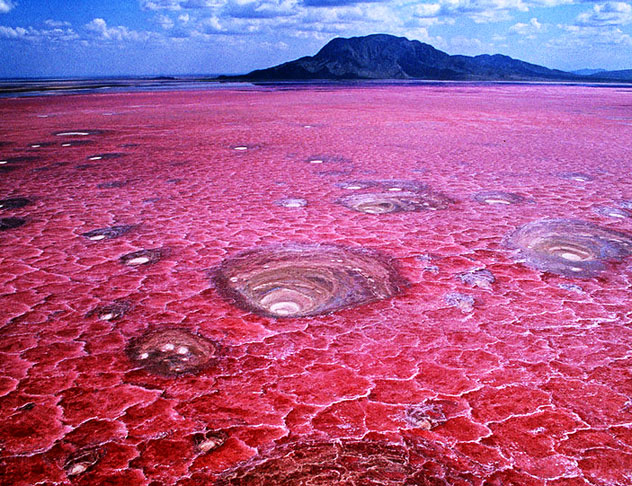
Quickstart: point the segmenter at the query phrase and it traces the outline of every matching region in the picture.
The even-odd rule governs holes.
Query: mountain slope
[[[423,79],[446,80],[577,80],[582,78],[573,74],[528,63],[501,55],[482,55],[474,57],[457,55],[453,56],[436,49],[430,45],[417,41],[385,34],[374,34],[364,37],[336,38],[329,42],[314,56],[305,57],[266,69],[257,70],[243,76],[232,77],[232,79],[254,80],[373,79]]]

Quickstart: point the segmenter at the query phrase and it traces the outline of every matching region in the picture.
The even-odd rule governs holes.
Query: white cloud
[[[531,18],[529,23],[517,23],[509,28],[509,32],[515,34],[522,36],[528,39],[534,39],[538,33],[545,31],[545,26],[538,21],[537,18]]]
[[[553,7],[566,4],[571,4],[578,0],[434,0],[429,3],[417,3],[412,5],[408,3],[399,3],[398,7],[407,12],[412,12],[411,16],[429,19],[437,19],[436,23],[453,23],[456,18],[469,18],[477,23],[485,23],[505,21],[511,20],[516,12],[528,12],[531,8],[546,7]]]
[[[158,23],[163,29],[168,30],[173,28],[175,24],[173,20],[169,16],[165,15],[159,15],[156,19]]]
[[[140,0],[141,9],[155,11],[162,10],[179,11],[185,9],[201,9],[217,7],[223,5],[223,0]]]
[[[440,0],[441,6],[439,15],[450,17],[466,17],[470,18],[477,23],[484,23],[504,21],[512,19],[512,11],[519,11],[524,12],[528,10],[528,7],[523,0]]]
[[[70,27],[72,23],[65,21],[58,21],[50,19],[44,20],[44,24],[49,27],[57,28],[66,27]]]
[[[285,16],[292,16],[297,14],[297,0],[227,0],[222,12],[229,16],[240,18],[273,18]]]
[[[624,2],[607,2],[594,5],[591,11],[580,14],[576,19],[576,23],[580,25],[591,26],[609,26],[624,25],[632,22],[632,5]]]
[[[0,26],[0,38],[19,40],[23,40],[33,42],[39,42],[46,41],[51,43],[75,40],[79,38],[78,34],[70,28],[65,29],[56,27],[51,29],[36,29],[30,26],[26,28],[20,27],[12,27]]]
[[[558,25],[558,27],[564,31],[564,34],[557,38],[551,40],[547,43],[547,47],[552,48],[564,49],[573,48],[571,49],[583,48],[591,50],[597,47],[604,47],[614,49],[619,49],[622,47],[632,47],[632,37],[617,27],[584,26],[576,25]]]
[[[11,39],[24,38],[28,35],[29,31],[21,27],[11,28],[13,27],[0,26],[0,37],[7,38]]]
[[[7,13],[15,7],[15,4],[9,0],[0,0],[0,13]]]
[[[101,18],[96,18],[84,26],[88,32],[96,35],[98,39],[109,41],[141,41],[146,40],[152,35],[148,32],[141,32],[130,30],[124,26],[108,27],[106,21]]]

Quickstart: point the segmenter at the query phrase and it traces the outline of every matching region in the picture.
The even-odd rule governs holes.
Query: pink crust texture
[[[0,99],[0,483],[15,486],[51,485],[66,486],[630,486],[632,479],[632,254],[632,206],[630,89],[621,87],[449,83],[380,85],[359,83],[352,86],[229,85],[202,90],[88,93]]]

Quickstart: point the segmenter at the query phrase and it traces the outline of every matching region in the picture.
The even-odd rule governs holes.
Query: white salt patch
[[[95,241],[101,240],[105,238],[106,236],[102,234],[98,234],[100,235],[96,235],[89,237],[90,240]]]
[[[57,136],[86,136],[90,134],[87,132],[61,132],[63,133],[58,133]]]
[[[87,465],[83,464],[74,464],[67,472],[68,476],[73,476],[81,474],[87,470]]]
[[[178,353],[176,354],[184,355],[188,353],[189,351],[188,347],[184,346],[179,346],[176,351]]]
[[[278,302],[271,305],[269,309],[273,313],[282,316],[286,316],[295,313],[299,312],[301,309],[297,303],[290,301],[287,302]]]
[[[6,160],[0,160],[0,165],[3,165],[8,163],[8,161]]]
[[[289,198],[281,200],[277,203],[284,207],[289,208],[297,208],[304,207],[307,205],[307,201],[305,199],[299,198]]]
[[[581,256],[574,253],[566,252],[559,255],[563,258],[570,261],[579,261],[583,258]],[[575,270],[574,267],[573,270]]]
[[[622,214],[613,212],[607,214],[611,217],[618,218],[625,218],[626,216]]]
[[[370,214],[382,214],[383,212],[383,210],[379,208],[368,208],[364,209],[364,212]]]
[[[102,158],[102,156],[92,156],[94,157],[90,157],[89,160],[101,160]]]
[[[507,205],[511,204],[511,202],[506,200],[500,199],[485,199],[484,202],[488,204],[503,204]]]
[[[175,349],[175,345],[171,343],[167,343],[160,349],[164,352],[165,351],[172,351]]]
[[[219,441],[209,439],[198,444],[199,449],[203,451],[204,452],[206,452],[217,447],[219,444],[220,446]]]
[[[142,359],[146,359],[150,356],[149,355],[148,353],[143,353],[139,356],[141,360]]]
[[[68,147],[72,145],[69,143],[65,143],[61,145],[63,146],[61,147]]]
[[[248,147],[244,146],[238,146],[233,148],[235,149],[233,150],[244,151],[248,149]]]
[[[323,160],[317,159],[313,160],[310,160],[310,163],[313,164],[322,164],[323,162]]]
[[[402,188],[396,187],[392,187],[387,190],[390,191],[397,192],[402,191]]]
[[[572,180],[584,182],[584,181],[588,181],[587,180],[585,177],[575,176],[571,178]]]
[[[112,313],[106,313],[108,314],[104,314],[100,316],[99,315],[99,319],[104,320],[111,320],[114,316],[114,314]]]
[[[351,185],[349,186],[345,186],[346,189],[353,190],[357,190],[362,189],[362,186],[355,185]]]
[[[39,148],[42,146],[38,144],[34,144],[30,146],[33,148]]]
[[[37,117],[42,118],[46,118],[50,115],[37,115]]]
[[[144,264],[149,262],[149,258],[147,257],[138,257],[133,259],[132,259],[127,262],[128,265],[139,265]]]

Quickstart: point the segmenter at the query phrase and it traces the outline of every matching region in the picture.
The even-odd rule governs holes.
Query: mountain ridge
[[[612,81],[632,81],[632,74],[627,78],[627,71],[613,78],[607,78],[607,71],[593,74],[589,76],[548,68],[509,57],[501,54],[470,56],[448,54],[420,41],[386,34],[372,34],[367,36],[346,38],[338,37],[331,40],[313,56],[307,56],[268,68],[256,70],[241,76],[221,76],[219,80],[256,81],[358,80],[445,80],[468,81]]]

